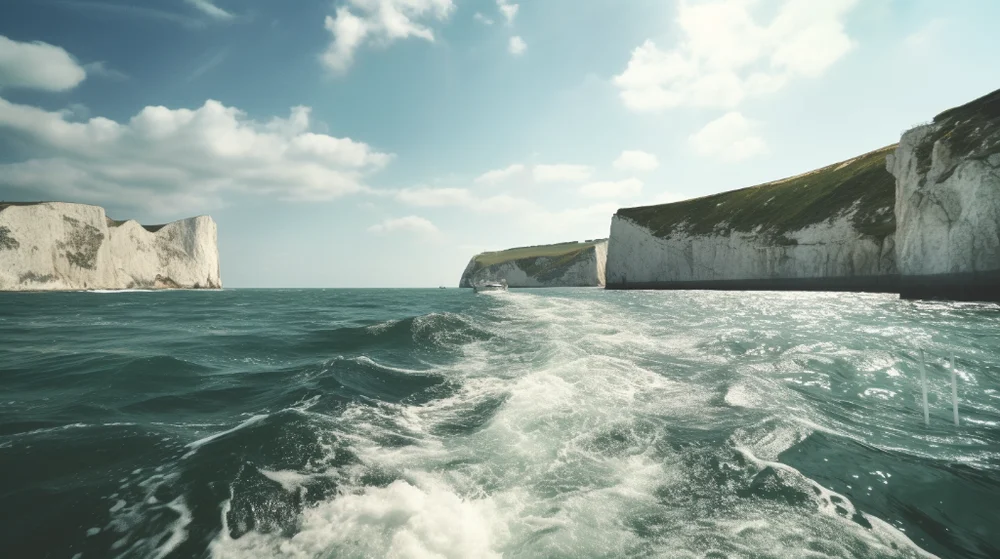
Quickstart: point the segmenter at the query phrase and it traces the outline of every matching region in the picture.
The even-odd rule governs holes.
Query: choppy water
[[[550,557],[1000,557],[1000,306],[904,302],[889,296],[797,293],[627,292],[570,289],[473,295],[469,290],[230,290],[225,292],[0,294],[0,547],[5,557],[392,557],[405,558]],[[953,351],[959,363],[962,426],[951,425],[950,382],[944,359]],[[917,347],[927,351],[932,426],[923,427]]]

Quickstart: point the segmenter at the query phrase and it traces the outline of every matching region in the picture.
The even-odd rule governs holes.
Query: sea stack
[[[117,221],[108,218],[103,208],[90,205],[53,202],[35,203],[0,203],[0,291],[120,290],[127,289],[221,289],[216,223],[210,216],[200,216],[155,226],[143,226],[133,220]]]
[[[905,298],[935,297],[962,300],[983,300],[1000,301],[1000,90],[965,105],[942,113],[929,124],[917,127],[905,133],[895,153],[888,161],[888,168],[896,178],[896,196],[895,203],[897,258],[901,279],[901,295]]]
[[[471,259],[460,280],[460,287],[471,287],[479,282],[505,280],[510,288],[541,287],[576,287],[603,286],[605,282],[605,266],[608,244],[606,239],[524,247],[478,254]]]

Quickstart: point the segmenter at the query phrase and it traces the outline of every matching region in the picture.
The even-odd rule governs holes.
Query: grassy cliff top
[[[918,169],[925,174],[931,167],[933,145],[941,139],[948,144],[952,155],[955,159],[973,158],[984,158],[996,153],[1000,153],[1000,89],[964,105],[947,110],[936,116],[932,122],[937,126],[934,132],[917,147]]]
[[[599,239],[581,242],[571,242],[555,244],[513,248],[501,251],[486,252],[479,254],[474,257],[477,269],[510,261],[541,257],[558,258],[568,257],[572,258],[602,242],[607,239]]]
[[[881,238],[895,231],[894,209],[895,179],[886,169],[886,156],[897,147],[893,145],[801,175],[746,188],[669,204],[621,209],[616,214],[651,230],[655,235],[666,238],[676,233],[699,235],[757,231],[760,235],[767,235],[777,242],[792,242],[785,234],[830,219],[856,208],[853,218],[854,226],[864,235]]]

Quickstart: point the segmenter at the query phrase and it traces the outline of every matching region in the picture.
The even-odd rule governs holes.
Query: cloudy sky
[[[482,250],[606,236],[616,208],[685,199],[793,175],[896,142],[901,131],[999,87],[1000,2],[988,0],[312,0],[5,0],[0,12],[0,199],[76,201],[104,205],[112,216],[156,223],[207,213],[218,221],[223,279],[228,287],[454,286],[470,256]]]

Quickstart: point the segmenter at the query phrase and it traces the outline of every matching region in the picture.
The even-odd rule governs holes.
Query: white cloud
[[[439,233],[438,228],[430,221],[422,217],[411,215],[406,217],[387,219],[368,228],[368,231],[377,234],[389,234],[397,232],[412,233],[433,236]]]
[[[435,188],[420,187],[403,189],[396,194],[396,199],[407,204],[420,207],[431,207],[464,206],[473,204],[476,200],[468,190],[459,188]]]
[[[109,67],[105,62],[100,61],[85,64],[83,67],[88,75],[94,75],[120,81],[127,80],[128,76],[122,72]]]
[[[524,172],[527,168],[522,164],[513,164],[505,168],[493,170],[484,173],[475,179],[476,184],[496,184],[507,180]]]
[[[537,207],[534,203],[524,199],[502,194],[486,197],[479,196],[467,189],[457,188],[440,188],[416,187],[403,189],[396,192],[395,197],[397,201],[411,206],[422,207],[461,207],[485,213],[531,212],[536,211]]]
[[[86,78],[86,70],[66,51],[59,47],[42,42],[19,42],[0,35],[0,88],[9,87],[31,88],[52,91],[64,91],[74,88]]]
[[[226,61],[229,55],[229,49],[224,49],[217,52],[196,67],[185,79],[185,81],[190,82],[195,80]]]
[[[531,221],[526,223],[540,233],[558,234],[564,240],[568,234],[570,239],[574,238],[581,240],[586,238],[607,237],[609,232],[612,215],[621,207],[620,202],[608,201],[587,206],[546,212],[531,216]]]
[[[584,235],[579,238],[606,236],[611,217],[620,205],[618,201],[609,200],[585,207],[562,209],[554,211],[545,208],[534,201],[505,194],[482,196],[464,189],[451,189],[413,188],[396,192],[397,201],[417,207],[458,207],[477,212],[483,220],[489,215],[502,215],[505,226],[516,223],[520,229],[527,230],[540,235],[558,235],[565,241],[565,235]]]
[[[64,117],[68,121],[79,121],[88,119],[90,116],[90,110],[86,105],[79,103],[71,103],[65,108],[58,111],[58,113]]]
[[[233,18],[233,14],[222,9],[215,5],[212,0],[186,0],[187,3],[193,6],[200,11],[214,19],[221,20],[228,20]]]
[[[492,26],[495,22],[490,18],[479,12],[476,12],[473,17],[474,20],[478,22],[488,26]]]
[[[845,31],[843,20],[859,0],[783,0],[774,18],[767,24],[759,24],[750,10],[758,4],[753,0],[715,0],[699,3],[681,0],[677,21],[682,39],[672,49],[662,50],[650,39],[634,50],[626,70],[614,78],[624,104],[633,111],[655,111],[682,106],[728,108],[735,107],[748,97],[774,92],[796,77],[816,78],[856,45]]]
[[[765,141],[754,133],[754,124],[738,112],[731,112],[709,123],[699,131],[689,137],[689,143],[699,155],[717,158],[724,161],[735,162],[744,160],[767,152],[767,146]]]
[[[536,165],[533,170],[533,176],[535,181],[541,183],[566,182],[581,182],[589,180],[593,173],[593,169],[589,166],[579,165],[557,164],[555,165]]]
[[[932,20],[906,37],[903,42],[903,45],[910,50],[919,51],[926,51],[936,46],[943,38],[949,26],[949,20],[939,18]]]
[[[367,42],[382,46],[386,46],[397,40],[415,37],[434,42],[434,32],[422,22],[429,20],[446,20],[455,8],[452,0],[347,0],[349,5],[337,8],[335,16],[326,16],[325,27],[333,36],[333,40],[321,57],[323,64],[333,72],[343,75],[352,65],[356,50]],[[351,7],[358,12],[352,12]]]
[[[643,182],[635,178],[631,178],[618,181],[601,181],[586,184],[580,187],[580,194],[589,198],[628,198],[636,196],[641,193],[643,186]]]
[[[498,8],[505,19],[508,25],[512,25],[519,9],[519,5],[510,3],[505,0],[497,0],[497,4]]]
[[[509,43],[508,49],[510,53],[516,56],[522,55],[527,49],[527,46],[523,39],[519,36],[514,36],[510,38]]]
[[[288,118],[274,118],[264,124],[252,120],[239,110],[211,100],[196,109],[171,109],[160,106],[146,107],[128,121],[121,123],[99,117],[82,122],[70,122],[67,114],[12,103],[0,98],[0,131],[16,135],[34,150],[31,159],[0,165],[0,183],[55,198],[100,203],[114,202],[164,212],[206,208],[221,204],[224,195],[232,192],[269,195],[291,200],[326,200],[367,189],[363,182],[366,175],[385,166],[393,156],[375,151],[363,142],[310,132],[310,108],[295,107]]]
[[[653,154],[636,150],[624,150],[621,154],[613,163],[614,168],[625,171],[644,172],[653,171],[659,167],[659,163],[657,157]]]

